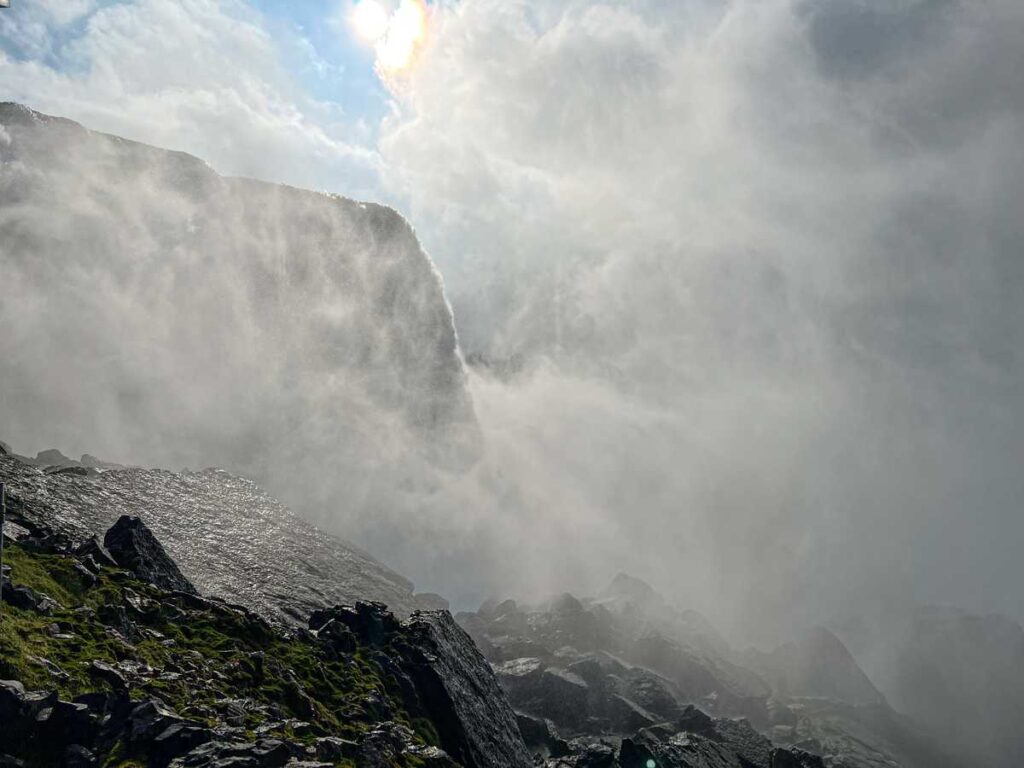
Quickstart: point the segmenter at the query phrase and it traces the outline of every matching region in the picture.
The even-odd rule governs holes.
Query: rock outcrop
[[[620,573],[597,599],[564,595],[530,606],[510,601],[487,600],[476,613],[461,613],[456,616],[493,663],[498,679],[516,709],[527,744],[552,766],[603,766],[623,768],[653,764],[662,768],[701,766],[829,766],[853,768],[899,765],[908,768],[951,768],[955,763],[916,724],[892,710],[837,637],[821,629],[772,653],[735,653],[707,620],[695,612],[676,609],[641,580]]]
[[[9,545],[11,595],[32,594],[36,602],[10,601],[1,626],[4,654],[0,659],[0,765],[53,766],[145,765],[149,768],[202,768],[357,765],[361,768],[525,768],[531,763],[515,718],[487,663],[447,612],[419,614],[402,623],[380,604],[366,603],[317,611],[309,620],[313,631],[280,629],[246,609],[190,591],[160,543],[138,518],[121,518],[103,538],[118,566],[98,565],[87,547]],[[38,603],[43,592],[58,597],[44,611]],[[37,527],[31,541],[55,541]]]
[[[105,533],[103,545],[118,565],[130,571],[138,578],[164,590],[198,594],[194,586],[183,576],[175,563],[168,555],[154,535],[140,518],[124,515]]]

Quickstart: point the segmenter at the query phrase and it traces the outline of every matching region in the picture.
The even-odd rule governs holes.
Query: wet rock
[[[772,745],[768,739],[756,731],[746,719],[720,719],[715,721],[715,731],[718,735],[720,742],[727,746],[729,750],[751,765],[768,766],[772,749]]]
[[[128,569],[139,578],[166,590],[194,594],[198,593],[191,583],[185,578],[159,542],[139,517],[122,516],[105,534],[103,544],[119,566]]]
[[[359,641],[365,644],[376,647],[383,645],[387,638],[399,630],[399,622],[387,609],[383,604],[374,602],[358,602],[353,606],[339,606],[328,609],[314,611],[309,618],[308,627],[314,631],[319,630],[333,620],[348,628]]]
[[[156,768],[163,768],[176,758],[186,754],[198,747],[209,742],[213,739],[213,732],[208,728],[181,722],[173,722],[155,737],[149,749],[150,763]]]
[[[457,763],[469,768],[519,768],[530,764],[530,757],[518,728],[512,708],[504,696],[493,671],[467,635],[447,612],[418,613],[402,625],[403,635],[400,650],[403,669],[413,682],[419,697],[438,733],[442,749]]]
[[[358,744],[353,741],[336,737],[327,736],[316,739],[314,746],[316,756],[318,760],[326,761],[332,764],[339,762],[343,759],[354,757],[358,750]]]
[[[238,743],[219,741],[213,741],[200,745],[183,756],[175,759],[169,764],[173,768],[282,768],[292,759],[292,752],[288,745],[281,741],[272,739],[264,739],[251,743]]]
[[[91,677],[107,683],[115,691],[128,691],[128,685],[124,677],[121,673],[105,662],[97,660],[93,660],[90,665],[88,671]]]
[[[629,733],[653,725],[659,721],[657,716],[645,710],[634,702],[618,694],[614,694],[610,698],[608,704],[608,714],[612,730],[621,733]]]
[[[130,741],[135,743],[148,744],[171,726],[182,722],[182,718],[175,712],[157,699],[151,698],[136,705],[129,714],[127,734]]]
[[[91,557],[97,565],[107,567],[117,567],[118,565],[113,557],[97,536],[93,535],[85,541],[74,550],[75,555],[81,558]]]
[[[602,741],[577,745],[575,761],[575,768],[614,768],[616,756],[614,747]]]
[[[346,624],[336,619],[332,618],[317,631],[317,635],[325,644],[332,655],[336,655],[350,653],[355,650],[358,644],[356,636]]]
[[[569,746],[567,742],[559,737],[553,724],[548,720],[517,712],[516,717],[518,727],[526,745],[532,751],[539,752],[544,756],[561,757],[570,754]]]

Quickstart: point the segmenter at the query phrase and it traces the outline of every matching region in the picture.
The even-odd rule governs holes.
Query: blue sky
[[[390,96],[374,72],[373,50],[337,21],[352,4],[350,0],[293,0],[286,2],[271,0],[250,0],[250,4],[266,17],[268,28],[285,38],[295,35],[308,41],[311,50],[298,49],[286,61],[314,98],[340,104],[348,114],[361,116],[377,124],[387,111]]]

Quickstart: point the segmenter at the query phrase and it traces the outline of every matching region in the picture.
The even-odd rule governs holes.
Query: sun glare
[[[408,69],[415,59],[427,36],[428,16],[425,0],[402,0],[392,12],[388,5],[378,0],[361,0],[353,7],[352,24],[359,37],[374,46],[378,69],[385,74],[394,74]]]
[[[355,6],[352,15],[353,26],[360,37],[371,43],[376,43],[384,37],[387,32],[389,24],[389,14],[386,8],[375,0],[361,0]]]

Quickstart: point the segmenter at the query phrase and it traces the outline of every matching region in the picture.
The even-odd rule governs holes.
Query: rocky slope
[[[359,599],[380,601],[403,617],[419,606],[410,582],[358,549],[314,527],[262,491],[255,483],[219,470],[179,473],[158,470],[126,469],[103,471],[84,467],[59,465],[45,470],[9,455],[0,455],[0,476],[8,485],[10,510],[78,541],[102,533],[122,515],[142,515],[188,577],[202,593],[246,605],[270,619],[301,625],[312,610],[338,603],[353,603]]]
[[[315,608],[303,626],[270,623],[254,609],[268,606],[240,588],[233,592],[239,603],[202,595],[196,587],[225,565],[201,533],[210,522],[195,515],[196,499],[181,495],[173,521],[165,518],[147,495],[125,496],[111,490],[150,485],[149,472],[120,469],[100,471],[79,466],[40,469],[6,454],[0,457],[0,478],[10,482],[7,558],[3,587],[4,618],[0,628],[0,765],[130,768],[270,768],[289,766],[520,768],[536,764],[581,768],[769,768],[822,766],[820,759],[801,751],[778,748],[743,721],[712,719],[695,708],[680,706],[657,674],[627,666],[606,655],[578,659],[567,647],[556,653],[569,668],[514,669],[532,660],[519,660],[499,673],[507,690],[510,675],[541,678],[539,710],[559,705],[558,721],[601,715],[620,739],[563,741],[546,720],[513,712],[506,691],[485,658],[447,611],[417,612],[403,622],[377,602]],[[123,514],[101,535],[88,535],[100,520],[132,505],[177,534],[177,547],[189,554],[181,569],[143,519]],[[550,642],[581,641],[580,606],[566,595],[550,607],[576,619],[550,622],[544,629]],[[190,487],[187,476],[160,487],[168,494],[204,493],[239,479],[215,472],[215,481]],[[280,540],[270,538],[260,553],[275,562],[283,557]],[[282,595],[271,611],[294,617],[299,610]],[[591,685],[605,699],[566,699]],[[247,544],[241,530],[235,549]],[[187,535],[203,541],[189,548]],[[109,503],[101,514],[97,498]],[[604,665],[619,665],[607,676]]]
[[[568,765],[603,742],[623,766],[630,763],[639,728],[647,753],[656,765],[732,765],[697,750],[702,732],[678,724],[693,717],[694,704],[715,718],[705,726],[717,746],[740,737],[760,756],[749,764],[769,764],[770,741],[793,750],[778,760],[813,761],[816,754],[823,765],[850,768],[900,765],[906,768],[935,768],[956,765],[917,724],[892,710],[837,637],[821,629],[769,653],[736,653],[704,618],[694,612],[675,609],[643,582],[620,574],[598,598],[582,599],[566,594],[533,606],[488,600],[476,613],[459,613],[457,618],[485,652],[523,722],[528,745],[547,756],[549,766]]]
[[[380,604],[364,603],[314,613],[307,629],[281,630],[245,608],[197,595],[141,519],[121,517],[104,537],[104,545],[93,539],[73,548],[59,535],[16,514],[18,538],[8,541],[9,574],[4,573],[0,669],[0,764],[8,766],[80,766],[267,767],[290,765],[506,767],[527,765],[528,758],[512,713],[486,663],[446,612],[417,614],[402,624]]]

